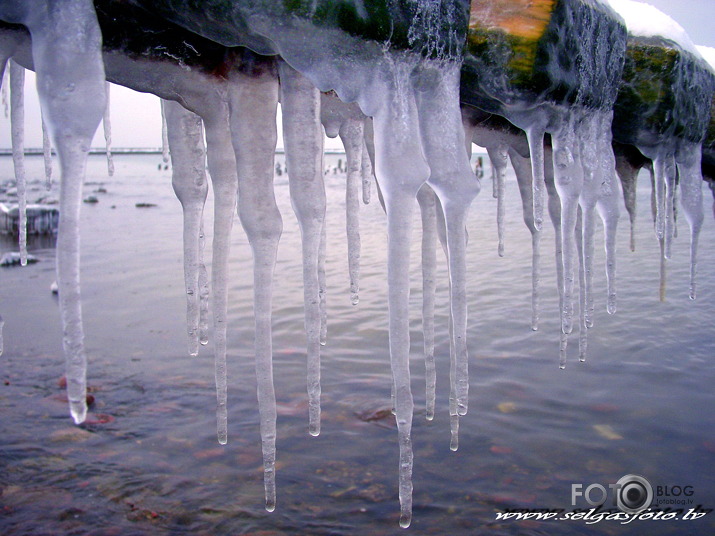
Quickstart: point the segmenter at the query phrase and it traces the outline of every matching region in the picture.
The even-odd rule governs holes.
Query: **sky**
[[[155,96],[136,92],[120,86],[112,85],[110,93],[110,111],[112,131],[112,146],[116,148],[141,147],[157,148],[161,146],[161,123],[159,99]],[[715,0],[648,0],[648,2],[673,18],[685,29],[695,44],[715,47]],[[37,148],[42,146],[40,110],[36,95],[34,73],[27,72],[25,90],[26,107],[25,120],[25,147],[30,148]],[[6,117],[0,104],[0,148],[10,148],[10,121]],[[92,143],[92,147],[105,147],[101,124]],[[340,140],[326,140],[326,148],[341,148]],[[283,147],[279,120],[279,147]]]

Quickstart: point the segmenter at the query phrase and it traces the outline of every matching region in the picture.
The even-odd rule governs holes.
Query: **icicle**
[[[323,225],[321,236],[319,254],[318,273],[320,304],[320,317],[321,321],[320,336],[320,345],[325,346],[327,343],[327,287],[325,270],[326,256],[326,226]]]
[[[22,266],[27,265],[27,211],[26,182],[24,156],[24,95],[25,69],[10,59],[11,115],[12,153],[17,187],[19,219],[18,226],[20,261]]]
[[[444,212],[447,232],[451,317],[453,322],[456,362],[456,377],[457,413],[464,416],[467,412],[469,383],[468,374],[468,356],[466,340],[467,322],[466,277],[466,249],[467,237],[465,225],[469,208],[480,189],[480,183],[472,170],[465,153],[453,150],[454,147],[463,147],[465,143],[461,114],[458,106],[459,98],[459,67],[450,65],[441,70],[439,84],[431,92],[417,93],[420,100],[420,132],[424,141],[424,149],[431,171],[428,182],[439,198]],[[455,103],[453,107],[444,103]]]
[[[359,302],[359,272],[360,250],[359,215],[359,199],[358,195],[360,182],[362,157],[362,151],[364,143],[363,126],[363,121],[350,118],[341,123],[339,134],[345,148],[347,163],[346,210],[346,224],[348,248],[348,262],[349,266],[351,303],[356,306]]]
[[[487,147],[487,149],[493,170],[495,175],[497,206],[498,247],[498,256],[504,257],[504,241],[505,195],[505,181],[508,153],[508,146],[501,144],[494,147]]]
[[[168,163],[170,158],[169,149],[168,131],[166,114],[165,107],[165,102],[163,98],[160,101],[161,106],[162,126],[162,158],[164,163]]]
[[[587,266],[586,261],[587,257],[586,244],[588,237],[588,232],[584,228],[583,208],[579,206],[578,211],[576,229],[575,233],[577,248],[580,253],[579,258],[579,304],[580,308],[579,313],[579,361],[583,362],[586,360],[588,343],[588,335],[587,331],[590,327],[589,310],[587,302]],[[564,355],[563,365],[565,366],[565,357]]]
[[[669,154],[665,166],[665,205],[664,209],[665,227],[665,259],[671,259],[672,240],[674,236],[674,205],[675,191],[676,169],[674,157]]]
[[[205,170],[205,162],[206,158],[201,119],[174,101],[163,101],[163,108],[167,124],[167,139],[171,148],[172,170],[172,186],[182,206],[184,220],[183,229],[184,253],[184,274],[187,299],[187,330],[189,342],[189,355],[198,356],[199,348],[200,301],[201,284],[200,277],[201,255],[201,224],[208,187]]]
[[[46,124],[44,118],[42,118],[43,153],[45,174],[45,186],[47,191],[50,191],[52,186],[52,148]]]
[[[208,106],[208,112],[202,116],[204,123],[207,146],[207,157],[214,198],[214,226],[212,256],[212,301],[214,332],[214,355],[217,402],[217,437],[220,444],[227,444],[227,380],[226,357],[228,273],[231,233],[236,206],[238,181],[235,157],[231,140],[228,105],[224,100],[217,99]]]
[[[412,212],[417,192],[429,176],[430,169],[425,161],[421,144],[415,96],[411,92],[397,91],[397,87],[409,87],[403,69],[395,69],[396,87],[381,99],[383,103],[373,116],[376,154],[376,173],[386,205],[388,224],[388,275],[389,343],[392,374],[395,391],[395,407],[399,447],[399,495],[401,510],[400,526],[404,528],[410,526],[412,511],[412,470],[413,460],[411,430],[414,404],[410,384],[409,355],[409,274],[410,242],[412,230]]]
[[[365,205],[369,204],[371,199],[371,185],[373,173],[372,165],[366,141],[363,138],[362,161],[361,167],[362,171],[362,200]]]
[[[655,225],[656,237],[659,239],[664,238],[667,243],[666,233],[666,219],[670,219],[667,214],[667,204],[666,197],[670,178],[674,172],[673,166],[674,162],[673,155],[660,151],[653,160],[655,176],[655,215],[656,213]]]
[[[562,210],[561,201],[555,183],[555,174],[553,162],[553,158],[552,149],[545,150],[547,158],[545,158],[545,185],[548,196],[548,209],[550,218],[554,227],[555,249],[554,247],[555,256],[557,283],[557,287],[559,299],[559,311],[564,311],[564,269],[563,254],[562,223],[561,214]],[[562,332],[560,338],[560,368],[565,368],[566,355],[568,335]]]
[[[531,159],[532,171],[533,204],[534,216],[534,225],[537,231],[541,229],[543,218],[543,196],[544,174],[544,139],[545,131],[541,128],[534,127],[526,129]]]
[[[4,114],[5,118],[9,118],[9,108],[8,89],[8,85],[9,73],[7,69],[3,69],[2,79],[1,81],[2,105],[4,109]]]
[[[76,1],[72,3],[72,16],[56,17],[54,11],[47,17],[31,17],[25,21],[32,35],[33,59],[37,74],[37,87],[45,118],[58,154],[61,166],[60,216],[57,240],[57,278],[60,310],[62,319],[67,393],[71,415],[77,425],[86,419],[86,375],[87,361],[85,352],[80,292],[80,259],[79,220],[87,156],[91,141],[102,117],[105,104],[104,85],[105,76],[101,52],[101,34],[92,3]]]
[[[4,324],[4,320],[1,314],[0,317],[0,356],[3,354],[4,348],[3,332]]]
[[[430,422],[434,417],[435,406],[436,374],[434,350],[435,346],[434,337],[434,320],[436,285],[436,244],[437,240],[436,217],[436,201],[434,193],[430,187],[425,183],[418,192],[417,197],[421,212],[422,226],[422,292],[423,296],[422,313],[423,339],[425,362],[426,402],[426,419]]]
[[[561,328],[563,333],[569,335],[572,330],[574,275],[574,266],[577,259],[574,234],[576,222],[578,199],[583,183],[583,174],[578,153],[578,145],[574,128],[575,117],[570,116],[558,132],[552,133],[553,156],[555,185],[561,201],[561,229],[563,258],[564,292],[563,307],[561,313]]]
[[[641,167],[634,163],[630,162],[627,154],[623,154],[619,153],[616,157],[616,171],[622,186],[625,206],[629,216],[630,226],[630,250],[634,253],[636,240],[635,241],[636,218],[637,213],[636,206],[637,179]],[[634,149],[627,148],[622,151],[630,151],[638,149]]]
[[[267,511],[274,511],[276,504],[275,468],[276,448],[276,406],[273,382],[271,313],[272,299],[272,284],[278,244],[282,230],[282,220],[276,204],[273,190],[274,158],[277,137],[276,118],[278,95],[278,79],[270,73],[253,76],[235,73],[229,83],[229,93],[231,113],[231,131],[239,179],[239,216],[250,243],[254,260],[254,305],[256,372],[264,471],[265,505]]]
[[[611,142],[612,113],[592,111],[579,122],[576,132],[578,138],[580,159],[582,164],[583,176],[582,188],[579,194],[579,218],[581,231],[578,235],[580,258],[580,301],[582,305],[580,313],[580,324],[589,328],[593,326],[594,301],[593,296],[593,266],[595,223],[594,211],[598,203],[602,214],[608,214],[607,208],[615,209],[615,222],[618,216],[617,203],[613,194],[613,174],[615,170],[615,163]],[[615,263],[612,248],[606,248],[610,252],[607,268],[609,280],[609,310],[615,305],[615,293],[614,289]],[[581,333],[580,358],[585,361],[585,333]],[[615,223],[608,228],[615,233]],[[613,218],[606,218],[609,222],[614,223]],[[606,199],[615,201],[606,203]]]
[[[107,97],[107,106],[106,106],[103,118],[103,127],[106,146],[106,153],[108,170],[108,174],[111,178],[114,174],[114,164],[111,147],[112,142],[111,135],[110,106],[110,83],[106,81],[105,89]]]
[[[209,337],[208,332],[208,310],[210,293],[208,273],[205,265],[204,258],[205,238],[203,220],[203,214],[200,222],[199,235],[198,266],[199,309],[198,339],[200,344],[204,346],[208,344]]]
[[[320,374],[321,316],[321,288],[319,272],[321,241],[325,225],[326,198],[323,174],[323,135],[320,119],[320,93],[308,79],[281,61],[279,67],[281,86],[281,103],[283,115],[283,135],[286,154],[286,164],[290,167],[289,184],[292,205],[300,226],[302,241],[305,329],[307,342],[307,388],[309,400],[309,432],[313,437],[320,434],[321,395]],[[348,180],[348,192],[350,188],[350,170]],[[363,143],[361,128],[359,142]]]
[[[702,185],[703,181],[701,169],[702,149],[700,144],[686,142],[682,142],[676,155],[682,193],[681,204],[690,228],[690,279],[689,298],[695,300],[696,294],[697,251],[699,234],[704,218],[702,200]]]
[[[509,154],[516,176],[522,202],[523,220],[531,233],[532,239],[532,307],[531,330],[538,331],[539,313],[539,294],[540,272],[540,233],[534,225],[533,215],[532,184],[532,172],[530,159],[522,157],[516,150],[509,148]]]

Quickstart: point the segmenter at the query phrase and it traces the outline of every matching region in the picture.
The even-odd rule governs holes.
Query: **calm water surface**
[[[626,526],[613,521],[496,521],[496,512],[511,508],[571,509],[571,484],[613,483],[628,473],[643,475],[655,486],[692,486],[691,506],[715,507],[715,414],[713,407],[715,339],[715,231],[709,191],[704,187],[706,216],[700,243],[698,300],[688,300],[687,224],[681,221],[668,268],[667,301],[658,302],[659,250],[650,222],[650,187],[644,175],[639,184],[637,252],[629,252],[627,218],[623,209],[618,246],[618,313],[607,315],[601,232],[597,235],[596,312],[587,363],[577,362],[577,336],[573,337],[567,369],[558,370],[558,312],[551,228],[542,237],[542,319],[539,332],[530,331],[531,247],[513,174],[508,175],[506,257],[497,257],[496,206],[487,177],[471,212],[469,254],[470,412],[461,420],[459,452],[449,451],[447,301],[446,263],[441,258],[437,306],[438,411],[433,422],[424,419],[424,367],[421,357],[419,235],[412,251],[412,381],[416,412],[414,420],[414,519],[409,531],[400,530],[397,485],[398,450],[394,419],[384,416],[390,404],[385,268],[386,224],[377,199],[361,209],[362,262],[360,304],[350,305],[344,220],[344,174],[328,174],[328,240],[329,340],[323,354],[323,425],[319,438],[308,436],[299,230],[290,206],[286,174],[276,177],[276,194],[284,221],[274,297],[274,370],[278,405],[278,508],[271,515],[263,509],[262,467],[253,363],[252,275],[250,249],[237,219],[233,234],[229,321],[229,443],[224,448],[216,443],[212,345],[192,359],[186,353],[180,206],[170,187],[170,170],[158,169],[159,155],[116,156],[116,176],[108,178],[103,157],[91,156],[85,193],[98,196],[99,203],[82,207],[82,288],[90,387],[95,400],[87,424],[73,427],[58,383],[63,373],[59,313],[49,285],[55,280],[53,241],[35,238],[29,245],[39,262],[25,268],[0,268],[0,311],[4,319],[5,350],[0,362],[0,533],[7,535],[82,534],[111,535],[172,534],[350,535],[427,534],[713,534],[715,513],[696,521],[635,521]],[[28,158],[31,202],[44,195],[41,158]],[[0,183],[12,177],[11,158],[0,158]],[[17,250],[12,240],[1,238],[1,251]],[[151,208],[135,208],[137,202],[157,204]],[[345,156],[328,156],[330,167]]]

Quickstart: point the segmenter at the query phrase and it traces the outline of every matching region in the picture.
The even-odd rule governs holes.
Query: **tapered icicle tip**
[[[568,339],[568,334],[563,332],[562,331],[560,338],[559,363],[559,368],[563,370],[566,366],[567,351]]]
[[[274,512],[276,507],[276,506],[275,502],[271,502],[267,500],[265,506],[266,511],[269,512]]]
[[[404,510],[401,514],[400,521],[399,520],[400,527],[404,529],[408,528],[411,524],[412,517],[411,512],[404,512]]]
[[[350,297],[351,303],[353,306],[358,305],[360,300],[359,298],[359,294],[356,292],[351,292],[351,299]]]
[[[69,405],[70,407],[70,412],[75,424],[77,425],[81,424],[86,420],[87,410],[86,400],[82,400],[80,401],[70,401]]]
[[[607,305],[607,310],[608,314],[615,314],[617,310],[617,306],[616,295],[614,294],[615,295],[610,295],[608,296]]]
[[[454,452],[458,451],[459,445],[459,417],[456,415],[450,415],[450,433],[451,431],[450,440],[450,450]]]

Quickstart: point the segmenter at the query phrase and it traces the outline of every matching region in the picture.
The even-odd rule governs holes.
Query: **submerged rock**
[[[53,234],[57,232],[59,223],[59,209],[54,206],[50,206],[46,204],[29,204],[26,208],[27,228],[27,235]],[[19,209],[18,205],[7,205],[0,202],[0,233],[9,234],[14,236],[18,236],[19,230]]]
[[[17,266],[21,264],[21,258],[19,252],[9,252],[2,255],[0,259],[0,266],[6,267],[11,266]],[[34,256],[29,254],[27,256],[27,263],[30,264],[38,262],[38,258]]]

